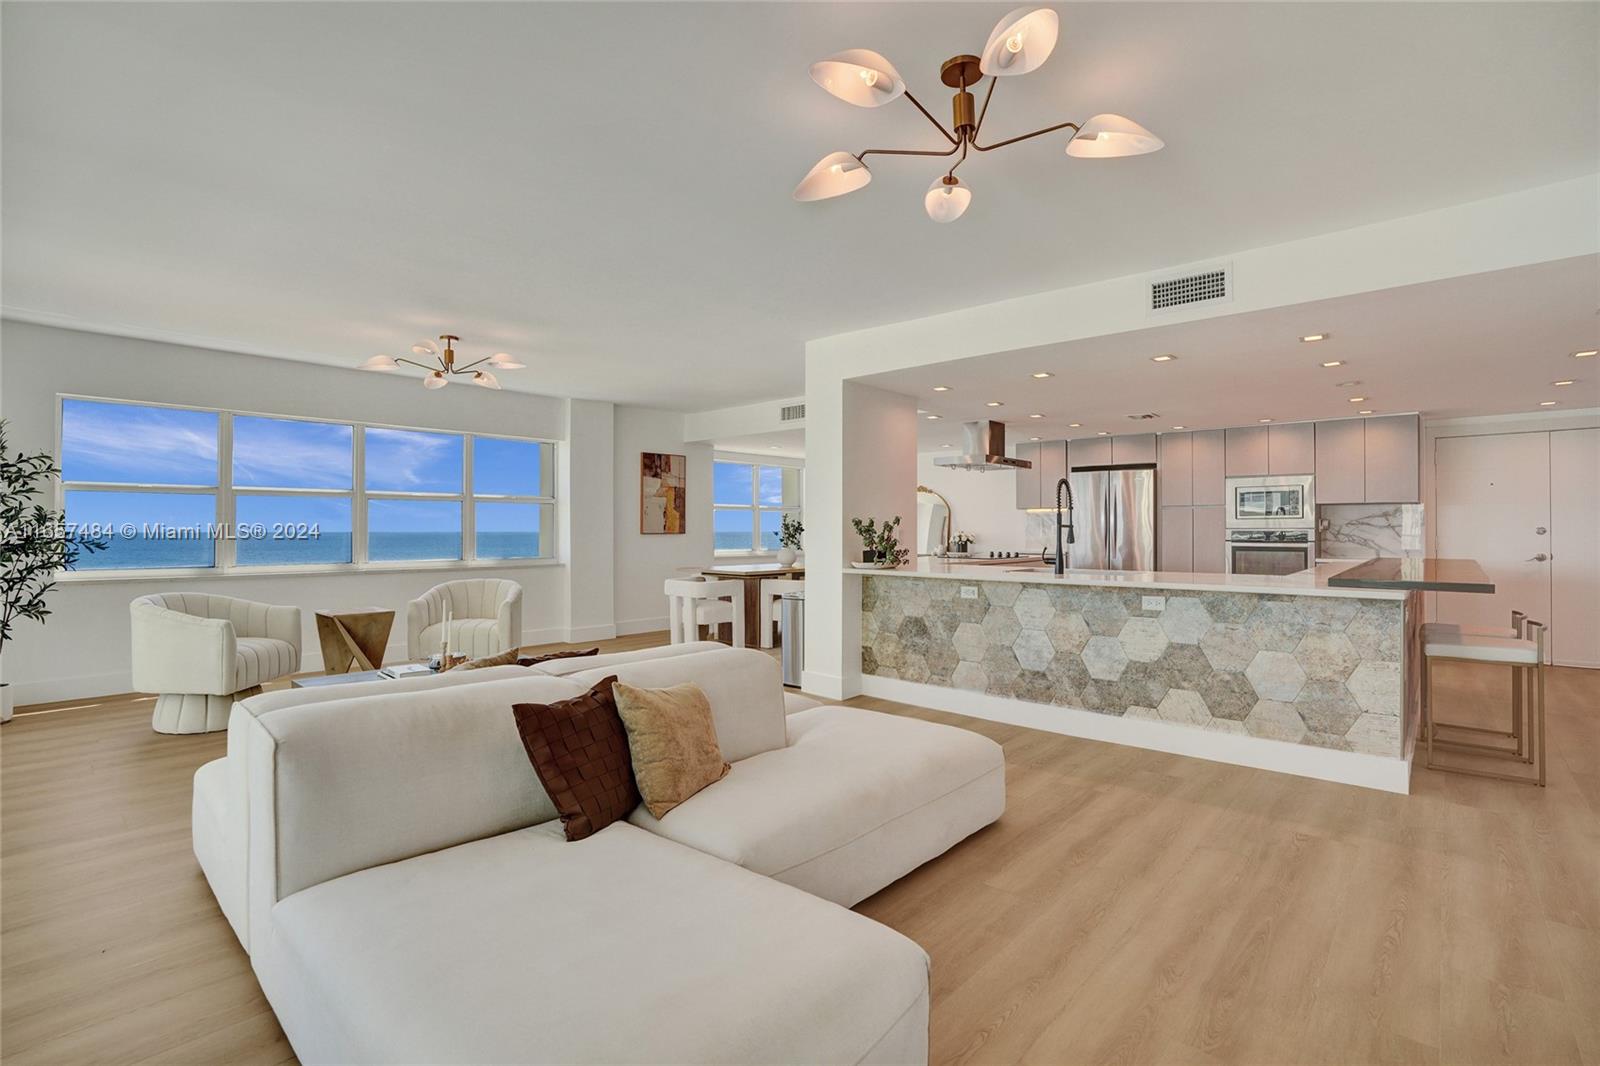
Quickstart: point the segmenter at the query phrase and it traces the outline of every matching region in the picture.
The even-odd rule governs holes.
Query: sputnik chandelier
[[[376,372],[397,372],[403,364],[423,369],[427,374],[422,380],[424,387],[431,390],[445,387],[455,375],[469,375],[472,383],[481,387],[498,390],[502,386],[490,369],[477,369],[484,366],[502,370],[522,369],[526,366],[508,353],[499,352],[463,365],[457,365],[454,344],[461,338],[449,334],[438,337],[443,344],[443,351],[430,341],[423,341],[411,346],[413,354],[433,357],[434,366],[403,357],[395,358],[385,354],[374,355],[360,365],[358,369]]]
[[[1066,122],[985,145],[977,141],[998,79],[1026,74],[1040,67],[1053,51],[1059,32],[1059,18],[1053,9],[1023,7],[1008,14],[995,26],[980,56],[963,54],[949,59],[941,67],[941,82],[955,90],[952,104],[954,133],[947,129],[908,91],[898,71],[881,53],[853,48],[811,65],[811,78],[829,93],[853,105],[875,109],[903,96],[937,128],[951,146],[944,150],[868,149],[859,153],[836,151],[821,159],[793,191],[796,201],[813,201],[839,196],[866,186],[872,175],[865,158],[874,155],[955,158],[947,172],[933,180],[924,197],[925,212],[936,222],[950,222],[962,216],[972,200],[971,189],[955,174],[971,151],[982,153],[1070,128],[1065,154],[1081,158],[1109,158],[1145,154],[1162,149],[1163,141],[1135,122],[1114,114],[1099,114],[1082,123]],[[990,79],[980,111],[970,90],[986,76]]]

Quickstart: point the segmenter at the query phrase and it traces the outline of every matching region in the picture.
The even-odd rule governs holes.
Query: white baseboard
[[[1408,795],[1411,760],[1334,750],[1206,730],[1145,719],[1135,719],[1030,702],[942,686],[864,675],[860,684],[865,695],[1088,739],[1103,741]],[[813,686],[807,673],[805,691],[836,698]]]
[[[618,635],[617,626],[609,624],[576,627],[565,630],[565,636],[559,639],[566,643],[579,643],[612,639]]]
[[[659,616],[617,621],[614,626],[614,635],[619,636],[631,635],[669,630],[669,620],[667,616]]]
[[[847,691],[842,677],[810,670],[802,670],[801,679],[801,691],[831,700],[844,700],[859,694],[861,690]]]

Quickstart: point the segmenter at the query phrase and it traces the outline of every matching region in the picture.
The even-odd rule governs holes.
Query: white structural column
[[[559,557],[567,564],[565,623],[565,641],[578,642],[606,639],[616,636],[614,609],[615,559],[614,493],[619,491],[614,475],[614,436],[615,408],[611,403],[573,399],[567,402],[568,425],[565,444],[559,449],[558,486]]]
[[[902,544],[915,552],[917,414],[915,398],[845,380],[842,374],[815,375],[808,359],[806,526],[806,660],[802,688],[828,698],[847,698],[860,692],[860,579],[843,573],[850,559],[860,559],[860,546],[850,522],[855,517],[883,520],[901,516]]]

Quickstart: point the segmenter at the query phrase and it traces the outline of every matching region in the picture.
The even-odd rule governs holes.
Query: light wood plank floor
[[[1003,820],[858,907],[921,943],[933,957],[932,1055],[937,1063],[1600,1063],[1600,672],[1555,669],[1550,676],[1551,785],[1544,790],[1416,770],[1413,796],[1401,797],[1066,737],[861,698],[856,704],[970,727],[1001,741],[1007,752],[1009,805]],[[294,1057],[194,862],[189,841],[190,775],[224,750],[224,734],[165,737],[149,731],[150,698],[120,697],[28,709],[0,733],[0,1044],[8,1063],[279,1063]],[[1440,669],[1439,702],[1457,713],[1485,713],[1504,690],[1503,673],[1461,665]],[[619,649],[661,643],[653,633],[610,643]]]

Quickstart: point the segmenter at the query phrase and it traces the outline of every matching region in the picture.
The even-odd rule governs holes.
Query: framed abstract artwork
[[[685,534],[686,480],[687,460],[685,455],[641,452],[641,534]]]

